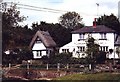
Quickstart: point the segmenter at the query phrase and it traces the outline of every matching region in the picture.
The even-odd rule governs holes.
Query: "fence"
[[[51,70],[60,71],[75,72],[82,72],[89,71],[89,65],[75,64],[63,64],[59,63],[55,64],[38,64],[26,63],[24,64],[16,64],[18,65],[13,64],[9,64],[8,68],[11,69],[17,69],[15,68],[24,69],[32,69],[35,70],[33,69],[42,70]],[[99,72],[104,71],[105,72],[109,72],[111,70],[116,72],[120,72],[120,65],[115,66],[103,64],[98,64],[100,65],[97,65],[93,68],[95,68],[95,71]]]

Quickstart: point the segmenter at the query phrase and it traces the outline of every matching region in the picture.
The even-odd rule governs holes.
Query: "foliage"
[[[79,24],[80,27],[79,28],[84,25],[80,23],[82,20],[81,16],[77,13],[75,12],[68,12],[66,13],[61,16],[60,17],[59,21],[61,25],[65,27],[66,28],[75,29]]]
[[[106,52],[102,51],[100,51],[96,57],[96,63],[99,64],[104,64],[106,59]]]
[[[87,48],[86,52],[87,56],[85,59],[86,60],[86,64],[90,64],[91,66],[90,71],[92,69],[94,72],[94,66],[95,68],[94,64],[95,66],[97,56],[99,52],[99,45],[95,43],[95,39],[92,37],[88,37],[87,44]]]
[[[120,58],[120,47],[117,47],[116,50],[116,52]]]
[[[20,10],[19,12],[16,8],[16,3],[15,5],[11,5],[11,6],[10,8],[6,8],[2,13],[2,38],[3,36],[2,41],[3,39],[2,43],[3,47],[3,51],[14,48],[17,46],[18,47],[20,47],[24,45],[25,47],[25,45],[28,46],[30,42],[31,38],[32,34],[33,36],[31,29],[29,29],[27,25],[23,27],[18,24],[20,22],[24,22],[22,21],[26,20],[26,17],[22,16],[20,16]]]
[[[70,64],[86,64],[87,63],[85,59],[86,58],[78,58],[72,57],[70,61]]]
[[[116,31],[118,33],[120,33],[120,23],[118,18],[113,14],[109,15],[110,16],[106,15],[105,15],[98,18],[97,23],[99,25],[103,25],[107,26],[112,29]]]
[[[22,21],[26,20],[26,17],[22,16],[20,16],[20,10],[19,12],[16,8],[16,4],[12,5],[11,4],[10,8],[5,8],[2,14],[2,19],[3,27],[4,25],[7,26],[11,27],[9,26],[14,27],[18,26],[18,22],[22,22]],[[7,28],[7,27],[6,26],[6,28]]]
[[[22,63],[22,60],[28,60],[33,58],[33,54],[32,54],[31,50],[28,49],[30,48],[24,47],[26,48],[18,49],[20,48],[15,48],[15,49],[10,51],[10,54],[5,54],[4,52],[2,57],[3,61],[2,59],[3,64],[13,63],[12,64]]]
[[[29,50],[27,50],[32,37],[31,37],[33,34],[32,30],[28,28],[28,26],[27,25],[22,27],[23,26],[19,26],[19,24],[17,23],[22,22],[26,19],[24,16],[20,16],[20,10],[19,12],[16,8],[16,5],[11,5],[11,7],[10,8],[6,8],[5,11],[1,12],[2,14],[2,45],[3,55],[2,53],[3,59],[3,63],[16,63],[20,62],[24,59],[29,58],[29,57],[31,53],[31,51],[29,54]],[[7,50],[11,50],[11,53],[8,55],[3,52]],[[22,52],[18,50],[20,50],[21,48]]]
[[[72,54],[70,53],[59,53],[57,54],[51,55],[49,59],[49,63],[61,63],[65,64],[70,63],[70,58],[71,60]]]
[[[95,39],[92,37],[90,38],[88,38],[87,44],[87,48],[86,52],[88,56],[86,58],[86,62],[87,60],[89,64],[95,63],[97,55],[98,55],[99,49],[99,45],[95,43]]]

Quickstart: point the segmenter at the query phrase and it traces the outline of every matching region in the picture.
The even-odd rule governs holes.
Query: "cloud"
[[[48,8],[60,10],[67,11],[74,11],[78,13],[82,16],[83,20],[83,21],[85,24],[86,25],[92,25],[92,22],[98,13],[100,15],[106,14],[108,15],[112,13],[116,15],[117,17],[118,9],[118,1],[120,0],[8,0],[6,1],[11,1],[15,2],[14,1],[18,2],[22,4],[25,4],[39,7]],[[49,23],[54,23],[58,22],[59,17],[65,13],[65,12],[60,11],[62,12],[58,13],[54,13],[47,11],[46,12],[40,11],[35,11],[25,10],[19,9],[21,10],[21,14],[26,15],[24,16],[29,16],[27,21],[29,22],[44,21],[48,22]],[[99,7],[97,7],[96,3],[99,3]]]

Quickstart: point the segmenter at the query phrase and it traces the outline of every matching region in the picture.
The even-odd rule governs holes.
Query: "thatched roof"
[[[44,32],[46,31],[39,31],[41,30],[37,31],[30,44],[30,48],[32,48],[37,38],[38,38],[42,41],[45,46],[45,47],[50,48],[51,47],[55,47],[56,45],[55,41],[53,40],[48,31]]]

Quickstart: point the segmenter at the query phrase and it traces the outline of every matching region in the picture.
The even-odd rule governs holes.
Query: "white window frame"
[[[85,38],[85,34],[79,34],[79,36],[80,40],[84,40]]]
[[[100,33],[100,37],[101,35],[100,39],[108,39],[106,37],[106,33]]]
[[[104,51],[107,52],[108,50],[108,46],[100,46],[99,50],[100,48],[100,51]]]
[[[62,49],[62,52],[65,53],[69,53],[69,49]]]
[[[78,46],[78,51],[81,52],[85,52],[85,46]]]

